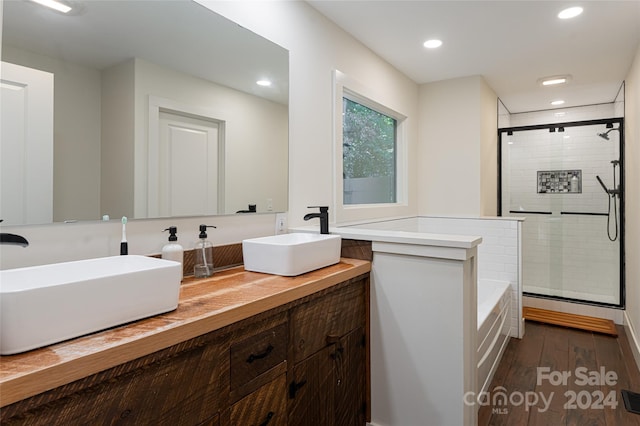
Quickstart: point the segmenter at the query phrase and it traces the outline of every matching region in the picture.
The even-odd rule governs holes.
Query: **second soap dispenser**
[[[162,251],[162,259],[172,260],[180,263],[182,268],[184,257],[184,251],[182,246],[177,243],[177,227],[172,226],[162,231],[169,231],[170,235],[168,239],[169,242],[163,246]],[[181,282],[183,277],[183,272],[181,268]]]
[[[211,276],[213,272],[213,246],[207,239],[207,234],[206,232],[207,228],[217,228],[214,226],[200,225],[199,230],[200,230],[199,241],[196,245],[195,250],[194,276],[197,278],[203,278]]]

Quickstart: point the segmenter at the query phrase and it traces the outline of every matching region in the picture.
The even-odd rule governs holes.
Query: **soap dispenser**
[[[574,174],[573,175],[570,179],[570,192],[572,193],[576,193],[580,192],[579,185],[579,181],[578,177]]]
[[[197,278],[203,278],[211,276],[213,272],[213,246],[207,239],[207,234],[206,232],[207,228],[217,228],[214,226],[209,226],[202,224],[199,228],[200,232],[199,237],[200,241],[196,244],[195,251],[195,255],[194,276]]]
[[[171,226],[162,232],[169,231],[170,235],[168,239],[169,242],[163,246],[162,251],[162,259],[170,260],[178,262],[181,264],[181,282],[183,277],[183,271],[184,251],[182,246],[177,243],[177,227]]]

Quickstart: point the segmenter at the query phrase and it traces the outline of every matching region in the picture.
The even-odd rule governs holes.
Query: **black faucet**
[[[27,240],[23,237],[19,235],[6,233],[0,233],[0,244],[5,245],[5,244],[10,245],[18,245],[26,248],[29,244]]]
[[[23,237],[19,235],[7,233],[0,233],[0,245],[18,245],[26,248],[29,244],[27,240]],[[3,222],[3,219],[0,219],[0,222]]]
[[[307,208],[319,208],[321,212],[317,213],[309,213],[304,216],[304,220],[306,221],[313,218],[320,218],[320,234],[329,234],[329,225],[328,206],[310,206]]]
[[[257,211],[257,209],[256,204],[249,204],[247,210],[239,210],[235,212],[237,213],[256,213]]]

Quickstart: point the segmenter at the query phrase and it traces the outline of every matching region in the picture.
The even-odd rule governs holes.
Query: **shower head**
[[[612,128],[603,133],[598,133],[598,136],[608,141],[610,139],[608,135],[611,131],[618,130],[619,132],[619,127],[617,128]]]

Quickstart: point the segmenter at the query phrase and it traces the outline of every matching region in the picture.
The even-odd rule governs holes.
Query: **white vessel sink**
[[[143,256],[130,255],[100,258],[0,271],[0,355],[8,355],[26,351],[143,318],[177,309],[180,288],[181,272],[181,263]]]
[[[244,265],[245,270],[285,276],[294,276],[337,263],[340,261],[341,239],[340,235],[301,233],[292,233],[242,240],[243,249]]]

